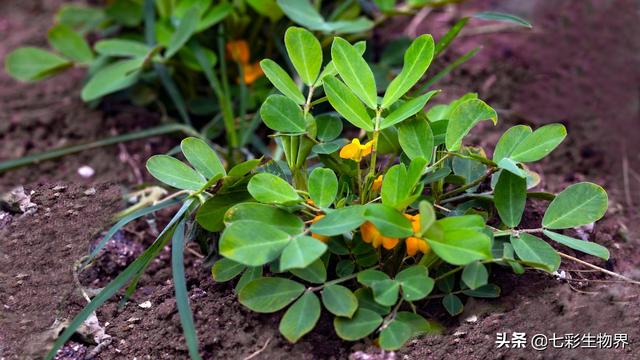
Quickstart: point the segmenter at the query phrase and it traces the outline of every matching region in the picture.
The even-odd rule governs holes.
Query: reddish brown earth
[[[541,1],[471,1],[460,8],[462,13],[491,9],[514,12],[534,22],[534,30],[467,35],[456,43],[443,62],[481,43],[484,51],[438,85],[449,99],[473,90],[501,112],[499,129],[481,125],[473,134],[477,142],[491,149],[502,130],[518,122],[536,125],[561,121],[569,130],[568,140],[536,169],[543,174],[542,190],[558,191],[571,182],[586,180],[603,184],[610,193],[610,209],[603,221],[598,223],[589,239],[610,247],[613,257],[607,264],[585,256],[588,261],[639,279],[638,222],[640,155],[639,97],[640,71],[640,16],[635,1],[566,1],[561,3]],[[420,307],[446,325],[444,336],[417,339],[398,354],[381,354],[369,343],[344,343],[333,334],[330,318],[324,315],[315,331],[293,346],[278,334],[279,315],[258,315],[237,304],[231,285],[213,283],[199,258],[190,254],[186,261],[188,287],[204,358],[242,359],[258,351],[256,359],[375,358],[442,359],[629,359],[640,358],[640,292],[638,287],[596,282],[610,278],[587,274],[591,282],[561,282],[537,272],[518,277],[502,270],[493,272],[494,281],[502,286],[503,296],[495,300],[468,300],[464,315],[451,320],[433,303]],[[32,201],[40,206],[37,213],[0,219],[0,359],[31,358],[47,345],[47,329],[56,321],[78,312],[84,301],[75,290],[72,267],[122,206],[120,185],[126,190],[144,179],[144,160],[151,154],[169,149],[178,139],[166,137],[95,150],[0,175],[0,193],[20,184],[34,193]],[[83,71],[74,69],[73,76],[57,78],[34,85],[21,85],[0,74],[0,159],[13,158],[62,144],[73,144],[158,124],[159,118],[146,111],[112,105],[105,110],[89,110],[77,97]],[[138,291],[122,311],[117,311],[117,299],[105,304],[96,315],[114,341],[97,356],[102,359],[164,359],[187,358],[175,304],[167,248],[142,278]],[[24,44],[41,45],[58,1],[0,2],[0,59],[13,48]],[[628,333],[631,343],[625,350],[547,350],[495,349],[496,332],[524,332],[528,334],[603,333]],[[84,287],[99,287],[124,268],[151,239],[171,213],[163,211],[158,222],[140,220],[115,237],[94,267],[80,276]],[[437,33],[450,24],[451,13],[432,13],[418,30]],[[66,348],[60,358],[79,359],[90,349],[77,341]],[[89,165],[97,172],[90,180],[78,176],[77,168]],[[534,209],[525,220],[535,226],[540,214]],[[563,270],[585,269],[569,262],[563,262]],[[383,31],[397,34],[406,22]],[[83,194],[91,186],[97,190],[93,196]],[[472,28],[486,24],[472,19]],[[152,305],[146,309],[137,305],[147,301]],[[53,191],[56,185],[66,186],[66,190]],[[463,321],[474,314],[476,322]],[[585,273],[572,272],[575,280]]]

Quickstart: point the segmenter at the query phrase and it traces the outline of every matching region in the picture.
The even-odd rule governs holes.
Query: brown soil
[[[440,84],[445,96],[454,97],[474,90],[501,112],[500,130],[481,125],[474,134],[478,144],[494,144],[501,130],[516,123],[541,124],[560,121],[568,127],[569,139],[537,168],[543,174],[543,190],[558,191],[571,182],[586,180],[601,183],[610,193],[610,211],[589,238],[612,249],[612,261],[597,264],[637,278],[640,254],[637,250],[639,181],[632,171],[640,168],[640,129],[638,125],[640,30],[638,9],[633,1],[566,1],[560,4],[541,1],[483,1],[466,2],[463,13],[489,9],[511,11],[532,20],[535,30],[468,36],[460,40],[447,58],[483,43],[484,51]],[[537,272],[518,277],[499,270],[492,275],[503,288],[503,296],[495,300],[468,300],[465,314],[452,320],[428,303],[423,309],[446,324],[445,336],[417,339],[398,354],[380,353],[370,343],[345,343],[333,335],[330,318],[324,315],[315,331],[293,346],[278,334],[277,325],[280,315],[258,315],[237,304],[231,285],[213,283],[199,258],[189,253],[185,261],[191,300],[203,356],[207,359],[219,358],[240,359],[260,350],[255,359],[367,358],[454,359],[576,359],[631,359],[640,357],[639,288],[615,284],[561,282]],[[18,184],[35,191],[33,201],[40,206],[37,213],[0,221],[0,300],[4,307],[0,316],[0,359],[27,358],[41,350],[42,333],[55,322],[77,312],[84,301],[74,290],[71,265],[82,256],[115,211],[121,195],[116,186],[101,184],[110,180],[129,188],[145,179],[142,163],[150,154],[169,149],[171,139],[152,139],[88,152],[0,175],[0,190],[5,191]],[[30,85],[16,84],[4,74],[0,75],[0,160],[33,153],[55,145],[77,143],[158,123],[158,118],[144,111],[127,108],[112,112],[90,110],[81,103],[76,90],[82,79],[82,71],[74,71],[73,76]],[[141,279],[138,291],[121,312],[115,299],[101,308],[97,315],[114,342],[99,354],[100,359],[187,359],[173,293],[168,248]],[[567,350],[495,349],[496,332],[524,332],[528,334],[603,333],[628,333],[631,343],[625,350]],[[12,48],[26,43],[40,45],[58,1],[0,2],[0,59]],[[81,276],[83,285],[98,288],[119,271],[150,242],[161,223],[139,221],[117,236],[102,254],[97,267]],[[452,16],[435,12],[425,20],[423,32],[440,32]],[[78,359],[88,350],[84,344],[75,343],[65,348],[64,357]],[[84,164],[96,169],[96,175],[88,180],[77,176],[77,169]],[[68,187],[56,197],[52,189],[59,183]],[[82,194],[89,186],[98,190],[93,198]],[[562,269],[582,269],[574,264],[563,262]],[[628,162],[626,179],[622,175],[623,161]],[[145,309],[138,305],[148,300],[152,307]],[[474,314],[476,322],[463,321]],[[169,211],[158,217],[166,221]]]

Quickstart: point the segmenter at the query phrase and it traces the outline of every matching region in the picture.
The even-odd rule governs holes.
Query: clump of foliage
[[[87,78],[82,87],[81,98],[94,106],[109,95],[143,106],[152,107],[167,117],[179,119],[179,123],[166,124],[134,133],[120,135],[93,143],[59,149],[18,159],[0,162],[0,172],[16,167],[96,147],[162,134],[177,132],[225,143],[225,160],[233,164],[243,159],[242,153],[249,147],[266,154],[270,152],[261,137],[255,134],[260,121],[257,110],[272,90],[257,60],[268,57],[285,64],[285,53],[281,38],[291,21],[320,34],[323,47],[330,45],[333,36],[344,34],[353,39],[365,37],[374,26],[397,14],[408,15],[425,6],[443,5],[451,1],[411,1],[401,4],[391,1],[360,2],[351,0],[313,3],[309,0],[255,0],[237,1],[187,0],[115,0],[102,7],[93,7],[71,4],[63,5],[56,16],[56,24],[48,32],[49,49],[30,47],[18,48],[6,56],[5,67],[7,73],[20,81],[38,81],[78,67],[87,69]],[[384,79],[397,66],[393,53],[399,53],[406,42],[400,43],[374,67],[377,79]],[[520,25],[531,26],[526,22],[505,14],[492,15],[475,14],[478,18],[513,22]],[[451,30],[449,41],[467,23],[465,17]],[[454,63],[454,68],[477,53],[478,48],[464,55]],[[437,80],[452,68],[433,78]],[[379,86],[383,91],[385,84],[381,82]]]
[[[129,215],[123,223],[181,201],[183,205],[150,248],[91,301],[55,344],[60,347],[84,319],[122,286],[130,284],[125,295],[131,295],[140,274],[165,245],[172,240],[172,260],[178,308],[191,357],[200,358],[184,279],[183,254],[185,235],[195,238],[213,261],[212,278],[220,283],[240,277],[235,286],[240,303],[255,312],[270,313],[286,309],[279,325],[282,335],[293,343],[314,329],[322,310],[333,314],[335,332],[343,339],[353,341],[372,335],[383,349],[395,350],[419,334],[439,332],[439,324],[423,317],[420,308],[425,300],[437,299],[451,316],[462,313],[464,297],[499,297],[499,286],[489,282],[489,273],[505,267],[521,275],[527,267],[553,273],[559,268],[562,254],[542,238],[608,260],[608,250],[600,245],[563,235],[559,230],[585,225],[601,219],[607,208],[607,194],[600,186],[585,182],[571,185],[557,195],[530,191],[540,178],[526,166],[545,157],[567,136],[564,126],[555,123],[535,129],[520,125],[510,128],[500,138],[490,159],[481,148],[466,146],[464,139],[473,127],[483,121],[498,122],[496,111],[472,93],[446,104],[424,107],[439,91],[410,92],[423,76],[438,47],[429,34],[416,38],[404,53],[404,66],[380,97],[370,65],[362,58],[366,43],[352,44],[340,37],[333,39],[328,60],[314,34],[302,28],[292,27],[285,33],[286,52],[304,86],[304,92],[278,63],[267,58],[259,64],[280,94],[271,94],[260,107],[260,113],[287,161],[253,159],[226,169],[213,148],[199,138],[186,138],[180,146],[187,163],[165,154],[150,158],[146,167],[157,180],[181,190],[167,200]],[[538,228],[521,228],[528,197],[550,201]],[[216,234],[203,240],[196,228]],[[344,130],[343,118],[352,126]]]

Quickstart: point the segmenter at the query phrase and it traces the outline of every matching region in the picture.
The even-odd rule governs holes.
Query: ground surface
[[[470,1],[460,9],[463,13],[486,9],[512,11],[534,22],[534,31],[466,34],[447,59],[482,43],[483,51],[439,86],[451,98],[473,90],[500,111],[500,130],[483,126],[474,131],[475,141],[491,150],[502,130],[516,123],[538,125],[560,121],[568,127],[569,139],[535,169],[543,174],[542,190],[559,191],[569,183],[586,180],[604,184],[610,195],[610,211],[588,237],[612,249],[612,259],[607,263],[584,259],[639,279],[638,220],[640,177],[640,104],[640,13],[635,1],[485,1]],[[249,312],[237,303],[231,285],[212,282],[196,256],[187,256],[188,284],[202,351],[206,358],[242,359],[258,351],[257,359],[344,358],[477,359],[632,359],[640,357],[640,289],[616,284],[561,282],[540,273],[517,277],[503,272],[494,273],[504,293],[500,300],[467,302],[465,315],[450,320],[429,303],[423,308],[446,325],[445,336],[418,339],[399,354],[379,354],[370,343],[344,343],[332,335],[330,319],[324,316],[315,331],[296,345],[289,344],[277,334],[279,314],[266,316]],[[0,216],[0,358],[38,357],[50,342],[50,326],[76,313],[85,302],[74,289],[73,266],[107,225],[112,215],[122,208],[121,192],[145,180],[143,161],[153,153],[165,151],[177,143],[177,138],[164,137],[96,150],[0,175],[0,193],[22,184],[39,208],[34,214]],[[75,70],[70,78],[57,78],[34,85],[20,85],[0,73],[0,159],[13,158],[63,144],[72,144],[160,123],[158,117],[148,112],[113,104],[97,111],[89,109],[79,100],[77,89],[82,79],[82,70]],[[167,251],[150,267],[132,301],[120,312],[115,300],[104,305],[96,315],[114,341],[98,355],[103,359],[163,359],[186,358],[173,292]],[[0,59],[19,44],[44,45],[44,35],[59,1],[0,2]],[[631,344],[625,350],[547,350],[495,349],[496,332],[559,335],[567,333],[628,333]],[[99,287],[124,268],[150,240],[169,213],[160,215],[159,223],[142,221],[129,227],[110,244],[95,268],[80,277],[84,286]],[[441,32],[453,14],[434,13],[418,26],[417,32]],[[75,342],[66,348],[62,358],[79,359],[89,348]],[[403,32],[408,21],[402,20],[383,31],[382,35]],[[92,178],[79,177],[77,169],[86,165],[96,170]],[[583,269],[573,263],[563,263],[562,269]],[[526,221],[539,221],[534,211]],[[152,307],[139,307],[148,300]],[[476,322],[463,320],[476,315]]]

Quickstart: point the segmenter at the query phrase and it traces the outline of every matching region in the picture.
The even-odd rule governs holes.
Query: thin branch
[[[584,261],[564,253],[558,251],[558,254],[562,257],[576,262],[586,266],[592,268],[609,275],[626,281],[633,284],[640,285],[640,281],[637,281],[625,276],[605,269]]]

